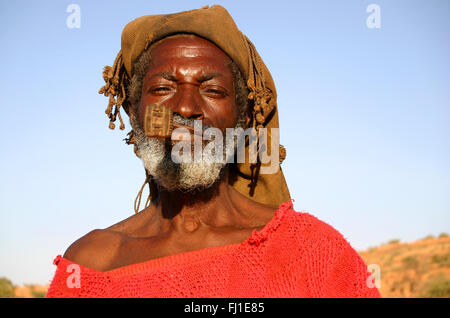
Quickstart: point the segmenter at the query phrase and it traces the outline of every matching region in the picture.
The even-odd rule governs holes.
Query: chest
[[[178,234],[170,233],[142,238],[128,238],[123,241],[117,249],[116,256],[111,262],[108,270],[125,266],[162,258],[168,256],[180,254],[188,252],[197,251],[207,248],[223,246],[241,243],[250,237],[253,230],[259,230],[260,226],[256,228],[230,229],[229,230],[223,229],[216,231],[204,231],[196,233],[190,233]]]

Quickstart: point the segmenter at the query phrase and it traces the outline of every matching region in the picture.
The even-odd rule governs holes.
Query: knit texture
[[[366,264],[340,233],[329,225],[307,213],[293,211],[292,201],[282,203],[271,221],[258,231],[254,230],[249,238],[241,243],[206,248],[168,256],[101,272],[74,263],[58,255],[54,261],[57,268],[46,297],[177,297],[211,297],[234,298],[311,297],[381,297],[377,289],[368,287],[367,281],[371,279]],[[76,278],[77,270],[79,274],[78,285]]]

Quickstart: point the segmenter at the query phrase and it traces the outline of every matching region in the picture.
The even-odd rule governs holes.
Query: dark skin
[[[144,210],[106,229],[95,230],[82,237],[70,246],[63,256],[73,262],[100,271],[105,271],[170,255],[211,247],[240,243],[244,242],[250,236],[252,231],[262,229],[267,222],[273,218],[275,209],[258,203],[249,199],[230,186],[228,180],[228,168],[225,168],[222,178],[210,188],[192,193],[185,193],[178,191],[168,191],[159,186],[159,196]],[[167,105],[175,112],[185,117],[196,119],[225,131],[226,127],[234,127],[238,116],[238,108],[236,104],[232,72],[229,66],[230,60],[228,56],[211,42],[193,35],[181,35],[165,39],[152,46],[152,62],[144,79],[141,100],[138,104],[138,120],[142,119],[145,105],[152,103],[159,103]]]

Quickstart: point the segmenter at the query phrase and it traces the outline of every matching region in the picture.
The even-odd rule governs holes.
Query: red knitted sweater
[[[294,212],[291,201],[282,204],[271,221],[260,231],[253,231],[252,235],[242,243],[206,248],[168,256],[101,272],[76,264],[60,256],[55,259],[54,263],[57,268],[46,297],[221,297],[225,298],[270,297],[381,297],[377,289],[367,287],[371,277],[364,262],[341,234],[329,225],[306,213]]]

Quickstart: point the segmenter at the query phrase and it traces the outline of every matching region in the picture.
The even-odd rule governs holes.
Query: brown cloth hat
[[[133,64],[143,51],[150,47],[153,43],[168,36],[180,33],[187,33],[197,35],[210,41],[225,52],[238,66],[247,82],[249,107],[253,108],[253,116],[252,121],[254,129],[267,128],[267,134],[268,138],[267,147],[270,153],[271,128],[279,128],[275,86],[269,71],[263,62],[251,41],[238,29],[233,19],[224,7],[217,5],[173,14],[159,15],[148,15],[137,18],[126,25],[123,31],[121,41],[121,48],[115,60],[113,67],[106,66],[103,73],[106,84],[98,92],[110,98],[106,113],[110,119],[110,128],[114,130],[116,117],[120,119],[120,129],[124,129],[124,124],[119,110],[122,106],[128,114],[129,104],[126,93],[128,84],[133,75]],[[276,208],[282,203],[291,199],[281,167],[275,174],[260,174],[261,164],[237,163],[230,171],[230,184],[241,193],[253,200]],[[280,145],[279,153],[280,157],[280,164],[284,160],[286,153],[284,147]]]

